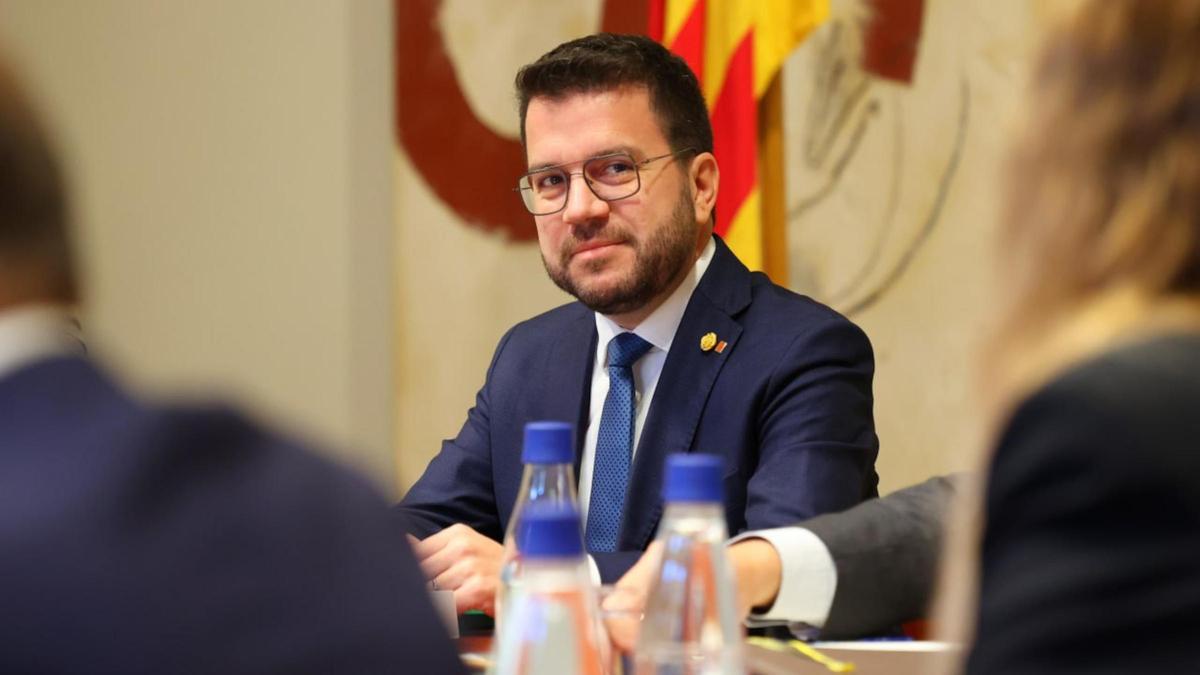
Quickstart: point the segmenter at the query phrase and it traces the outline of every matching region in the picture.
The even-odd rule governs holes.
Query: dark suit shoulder
[[[385,501],[366,481],[221,405],[154,406],[128,396],[97,368],[80,359],[45,362],[0,380],[0,546],[0,593],[6,604],[0,630],[7,638],[0,660],[2,672],[298,672],[393,672],[404,663],[422,672],[457,672],[457,660],[423,592],[422,576]]]
[[[521,378],[521,373],[529,373],[531,369],[544,367],[549,354],[554,353],[565,336],[584,336],[594,334],[594,313],[579,302],[571,302],[547,311],[518,323],[509,329],[498,343],[488,375],[489,381],[507,381],[510,376]],[[587,348],[585,340],[575,348]]]
[[[1064,663],[1081,672],[1194,671],[1194,638],[1200,606],[1195,600],[1200,583],[1200,454],[1193,450],[1200,425],[1194,413],[1200,402],[1200,337],[1179,335],[1156,338],[1114,349],[1070,368],[1024,401],[1010,418],[993,457],[987,485],[978,639],[969,660],[969,673],[1060,672]],[[1096,650],[1096,644],[1121,644],[1122,650]]]
[[[1200,334],[1170,334],[1128,343],[1084,361],[1070,368],[1045,386],[1043,391],[1049,395],[1071,394],[1085,397],[1099,405],[1115,408],[1127,408],[1131,391],[1149,399],[1200,390]]]
[[[253,499],[257,507],[274,506],[262,489],[278,494],[292,490],[296,501],[314,501],[311,490],[374,494],[365,481],[282,436],[265,430],[229,407],[211,404],[161,406],[146,404],[129,395],[100,368],[82,359],[56,359],[28,368],[0,382],[0,430],[10,451],[3,457],[8,476],[27,475],[30,483],[57,484],[56,500],[78,499],[83,503],[102,492],[110,505],[128,497],[139,507],[162,507],[161,500],[183,500],[204,484],[220,487],[222,498],[215,508],[240,508],[239,499]],[[56,459],[89,470],[58,473],[52,470]]]
[[[778,319],[787,322],[822,320],[847,321],[847,319],[835,310],[809,296],[801,294],[775,283],[763,272],[748,272],[749,290],[752,302],[746,307],[746,312],[761,313],[784,312]]]
[[[847,319],[831,308],[809,297],[797,293],[775,283],[764,273],[749,271],[719,236],[714,236],[716,246],[714,255],[695,292],[702,300],[693,297],[692,303],[704,302],[744,324],[768,326],[777,333],[790,334],[830,323],[852,325]]]
[[[766,389],[772,395],[806,386],[827,367],[834,367],[847,376],[846,382],[854,382],[861,395],[837,404],[841,413],[861,408],[864,419],[870,419],[871,381],[874,371],[874,355],[870,339],[857,325],[831,308],[813,299],[774,284],[762,273],[751,273],[751,302],[734,318],[743,329],[733,357],[743,373],[757,373],[770,379]]]
[[[1200,471],[1200,453],[1187,451],[1200,433],[1200,416],[1193,413],[1200,402],[1200,335],[1175,334],[1130,343],[1087,360],[1068,369],[1025,400],[1015,410],[998,447],[1000,469],[1023,465],[1025,461],[1042,464],[1046,459],[1037,448],[1049,445],[1052,458],[1087,464],[1089,472],[1104,471],[1096,477],[1121,483],[1131,476],[1174,483]],[[1085,437],[1097,441],[1086,445],[1066,441]]]
[[[121,442],[133,449],[147,450],[136,483],[149,492],[140,498],[176,501],[182,498],[171,487],[187,484],[196,491],[204,479],[224,503],[212,506],[244,521],[257,521],[257,526],[267,527],[278,520],[291,520],[306,511],[324,516],[321,526],[342,515],[386,505],[366,479],[314,453],[295,440],[257,425],[234,409],[216,403],[147,407],[143,415],[127,429]],[[245,508],[251,513],[238,513]]]
[[[543,340],[548,340],[554,336],[554,331],[564,326],[579,321],[590,321],[595,319],[592,311],[576,300],[559,306],[519,322],[509,329],[508,333],[519,338],[524,342]]]
[[[738,318],[746,327],[748,332],[762,333],[762,337],[775,341],[791,341],[797,338],[829,333],[840,336],[836,339],[870,343],[866,335],[857,325],[832,308],[808,296],[800,294],[771,282],[763,273],[752,273],[751,294],[752,301]]]

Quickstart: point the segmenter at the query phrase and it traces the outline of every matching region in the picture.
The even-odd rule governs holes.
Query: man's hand
[[[637,641],[643,611],[650,592],[654,585],[661,563],[663,548],[662,542],[654,541],[634,566],[629,569],[616,584],[614,590],[604,600],[601,608],[610,639],[616,648],[627,653],[632,653]]]
[[[641,616],[660,567],[662,544],[656,540],[639,560],[618,582],[613,592],[604,601],[601,612],[606,615],[605,624],[612,642],[619,650],[632,652],[636,644],[641,622]],[[763,539],[748,538],[726,548],[736,589],[737,609],[739,618],[747,617],[751,609],[771,605],[778,593],[781,579],[781,562],[775,547]]]
[[[461,613],[470,610],[481,610],[490,615],[494,615],[495,596],[499,582],[499,574],[503,559],[503,545],[461,524],[454,524],[423,540],[409,539],[426,578],[432,580],[435,590],[452,590],[454,594],[457,611]]]
[[[775,547],[766,540],[757,538],[747,538],[727,547],[726,552],[731,565],[732,574],[737,591],[737,601],[739,617],[745,618],[753,608],[768,607],[773,604],[779,591],[782,573],[781,559]]]

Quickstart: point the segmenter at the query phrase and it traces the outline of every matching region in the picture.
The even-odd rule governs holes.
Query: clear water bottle
[[[722,462],[719,456],[699,454],[668,456],[664,484],[665,512],[656,538],[663,543],[663,556],[656,582],[649,595],[635,655],[635,672],[639,675],[741,675],[746,672],[742,650],[743,633],[735,602],[735,589],[725,551],[727,532],[722,504]]]
[[[522,563],[520,591],[511,596],[505,622],[496,633],[492,672],[496,675],[602,675],[605,671],[605,644],[602,639],[596,599],[584,554],[578,510],[573,506],[538,503],[528,506],[516,533]]]
[[[498,626],[504,621],[504,604],[515,591],[521,580],[521,561],[515,537],[526,509],[534,503],[548,503],[579,508],[573,472],[575,442],[573,425],[565,422],[549,421],[534,421],[525,425],[522,459],[525,466],[519,491],[504,539],[505,552],[500,574],[500,585],[497,592],[495,616]]]

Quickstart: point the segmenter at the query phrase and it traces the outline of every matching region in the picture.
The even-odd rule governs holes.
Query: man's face
[[[549,215],[535,216],[543,262],[552,281],[595,311],[614,317],[627,316],[638,322],[672,292],[705,243],[695,219],[686,164],[667,158],[639,167],[641,188],[631,197],[610,202],[599,199],[588,187],[582,175],[571,176],[565,209]],[[530,169],[561,165],[568,173],[579,174],[583,160],[622,151],[638,161],[672,152],[650,106],[649,94],[643,87],[628,87],[608,91],[576,93],[558,99],[532,98],[526,114],[527,161]]]

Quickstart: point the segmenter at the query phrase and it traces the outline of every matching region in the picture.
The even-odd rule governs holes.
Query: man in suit
[[[454,590],[459,609],[491,609],[504,535],[519,486],[522,427],[529,420],[568,420],[580,428],[576,465],[588,549],[600,579],[614,581],[632,565],[652,539],[661,513],[662,462],[669,452],[705,452],[724,456],[726,517],[731,532],[780,526],[854,505],[876,493],[876,440],[872,416],[873,355],[863,331],[830,309],[775,285],[765,275],[749,272],[713,231],[719,171],[703,96],[688,65],[648,38],[601,34],[564,43],[521,70],[516,79],[528,169],[517,187],[537,226],[544,265],[551,280],[579,300],[516,325],[501,340],[475,404],[457,437],[446,443],[399,506],[411,521],[423,569],[438,587]]]
[[[314,456],[291,441],[262,431],[224,407],[168,408],[144,404],[121,390],[98,366],[84,358],[67,309],[76,301],[75,280],[68,250],[66,201],[51,149],[14,77],[0,64],[0,634],[0,673],[326,673],[459,672],[462,667],[432,608],[411,550],[393,536],[396,514],[365,481]]]

